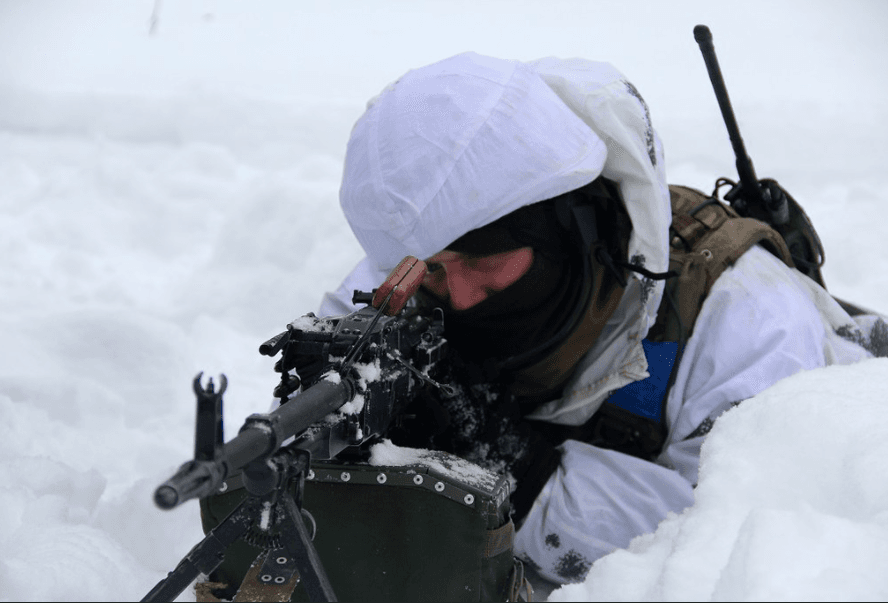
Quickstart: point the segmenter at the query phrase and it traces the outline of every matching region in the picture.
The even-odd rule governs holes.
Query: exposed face
[[[429,271],[423,282],[423,286],[432,294],[443,301],[449,301],[452,310],[466,310],[482,302],[492,294],[505,289],[520,279],[530,268],[533,263],[533,250],[530,246],[488,256],[480,256],[445,250],[434,255],[426,260]]]

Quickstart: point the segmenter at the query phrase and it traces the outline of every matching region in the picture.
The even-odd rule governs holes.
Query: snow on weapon
[[[414,389],[427,384],[448,391],[449,386],[433,380],[437,364],[446,356],[446,341],[443,337],[443,315],[438,309],[430,317],[405,307],[421,283],[427,269],[425,263],[408,255],[372,294],[355,291],[354,302],[370,304],[346,316],[321,318],[309,314],[289,324],[287,330],[261,345],[260,352],[268,357],[283,353],[276,366],[282,377],[274,393],[281,403],[273,412],[249,416],[234,439],[222,443],[222,398],[228,379],[222,374],[218,392],[211,378],[205,389],[198,374],[193,384],[197,400],[195,459],[186,463],[155,491],[154,500],[161,509],[172,509],[187,500],[215,495],[226,483],[226,478],[239,471],[249,496],[182,559],[178,566],[146,595],[143,601],[172,601],[201,573],[208,575],[220,565],[228,548],[253,526],[274,524],[280,532],[277,549],[272,549],[258,575],[277,585],[302,581],[311,600],[336,599],[305,522],[315,523],[301,504],[305,477],[310,472],[311,459],[333,459],[342,452],[380,439]]]

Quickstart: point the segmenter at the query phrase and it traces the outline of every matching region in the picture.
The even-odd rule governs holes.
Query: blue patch
[[[652,343],[645,338],[642,342],[648,365],[649,377],[629,384],[616,391],[607,401],[611,404],[637,415],[659,422],[661,418],[662,402],[667,390],[670,376],[676,357],[678,346],[677,342]]]

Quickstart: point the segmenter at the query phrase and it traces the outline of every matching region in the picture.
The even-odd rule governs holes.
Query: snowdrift
[[[595,562],[584,584],[565,586],[551,594],[549,601],[648,600],[884,600],[888,594],[888,581],[882,569],[888,561],[888,436],[888,359],[873,359],[857,365],[829,367],[799,374],[786,379],[719,417],[704,445],[694,506],[663,521],[655,533],[636,538],[627,550],[615,552]]]
[[[553,54],[611,61],[644,92],[665,145],[668,180],[709,190],[716,177],[734,174],[733,160],[691,31],[698,21],[711,25],[742,130],[760,177],[775,177],[805,206],[827,247],[825,278],[834,294],[880,311],[888,311],[888,242],[881,219],[886,201],[883,142],[886,138],[883,8],[880,3],[761,4],[759,10],[710,4],[603,6],[497,3],[474,19],[452,11],[452,1],[406,14],[396,2],[364,20],[354,2],[310,16],[282,3],[244,16],[241,3],[163,3],[156,34],[147,33],[152,3],[3,3],[0,24],[0,539],[0,600],[139,600],[202,537],[196,502],[165,513],[152,505],[152,490],[193,453],[194,402],[190,383],[197,372],[229,375],[225,417],[229,439],[248,414],[267,409],[276,380],[271,363],[256,352],[258,345],[316,305],[363,256],[337,205],[347,135],[369,97],[407,69],[470,49],[496,56],[531,59]],[[798,374],[720,418],[708,441],[695,506],[594,565],[587,582],[554,592],[552,599],[888,599],[888,505],[888,360]]]

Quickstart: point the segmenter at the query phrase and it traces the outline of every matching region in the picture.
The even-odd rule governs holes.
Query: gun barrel
[[[694,36],[701,50],[707,69],[729,136],[736,158],[736,164],[740,180],[750,194],[755,194],[758,190],[758,181],[751,160],[747,154],[732,107],[715,52],[711,31],[704,25],[697,25],[694,29]]]
[[[255,460],[269,456],[280,447],[283,442],[292,436],[298,435],[312,425],[338,409],[353,398],[356,392],[356,386],[352,377],[344,377],[336,381],[323,379],[268,414],[257,414],[249,416],[238,436],[225,445],[222,456],[227,460],[230,471],[235,471]]]
[[[186,463],[169,479],[155,490],[154,499],[156,505],[162,509],[169,510],[192,498],[199,498],[209,495],[220,486],[225,477],[225,469],[223,464],[213,461],[194,460]]]
[[[274,357],[283,347],[288,342],[290,335],[290,331],[284,331],[266,341],[260,345],[259,350],[260,354],[271,357]]]
[[[186,463],[168,480],[156,489],[154,497],[156,505],[163,509],[171,509],[192,498],[201,498],[211,495],[220,487],[227,476],[253,462],[266,459],[281,447],[282,443],[292,436],[299,434],[352,399],[356,391],[354,380],[348,376],[337,381],[323,379],[271,413],[250,415],[237,436],[225,444],[219,457],[213,460],[197,460]]]

